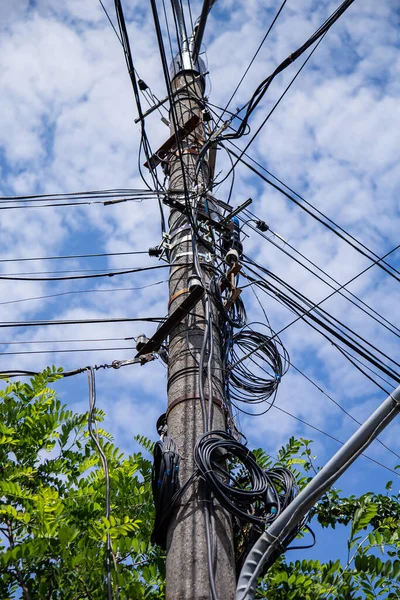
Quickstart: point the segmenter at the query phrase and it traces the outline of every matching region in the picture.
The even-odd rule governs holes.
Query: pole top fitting
[[[171,80],[181,74],[186,73],[191,73],[196,76],[196,75],[200,75],[203,77],[200,80],[202,84],[204,91],[205,87],[205,82],[206,66],[203,60],[199,57],[194,61],[191,54],[189,50],[183,50],[182,52],[176,55],[170,67],[170,74]]]

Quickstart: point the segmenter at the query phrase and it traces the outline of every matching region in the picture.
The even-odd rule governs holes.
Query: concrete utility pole
[[[177,325],[171,333],[169,342],[168,393],[168,410],[167,415],[168,435],[174,439],[181,455],[180,480],[182,487],[194,471],[194,445],[203,432],[203,423],[200,399],[199,362],[204,335],[204,302],[200,301],[184,321]],[[211,600],[203,502],[199,483],[195,481],[180,500],[169,527],[167,540],[166,600]],[[196,174],[196,165],[199,152],[205,141],[205,128],[203,120],[201,99],[204,93],[204,81],[195,70],[186,67],[181,62],[172,77],[173,100],[178,128],[182,128],[195,114],[200,118],[199,125],[181,142],[181,156],[177,151],[169,161],[170,182],[169,189],[170,197],[185,205],[184,180],[193,206],[204,207],[201,192],[209,182],[209,167],[206,159],[200,172]],[[172,209],[169,217],[170,237],[170,259],[171,265],[169,285],[170,294],[169,315],[182,303],[189,293],[190,281],[195,272],[193,261],[192,239],[193,231],[187,214]],[[231,521],[229,515],[215,502],[215,531],[216,535],[215,554],[215,577],[218,600],[233,600],[235,596],[235,562]],[[210,296],[209,300],[213,319],[213,361],[212,370],[213,408],[212,429],[226,430],[226,419],[222,407],[223,393],[220,342],[218,328],[217,310]],[[206,286],[213,272],[208,249],[196,242],[199,257]],[[205,391],[206,402],[210,410],[210,397]],[[175,134],[173,121],[171,117],[171,134]],[[209,389],[206,377],[204,389]]]

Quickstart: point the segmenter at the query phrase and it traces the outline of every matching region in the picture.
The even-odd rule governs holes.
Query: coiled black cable
[[[287,372],[289,365],[289,356],[280,339],[248,328],[233,335],[231,352],[228,364],[230,375],[228,384],[230,397],[233,402],[243,402],[253,404],[257,404],[265,401],[275,394],[283,375]],[[250,368],[248,362],[252,363]]]
[[[198,475],[202,477],[206,483],[208,488],[223,507],[242,521],[260,524],[265,521],[264,517],[256,515],[255,505],[265,498],[270,484],[265,472],[258,464],[254,454],[227,432],[218,430],[203,435],[197,442],[194,453],[194,458],[198,471]],[[232,459],[237,467],[232,468]]]
[[[210,292],[212,295],[223,320],[227,321],[233,328],[241,328],[245,326],[247,321],[247,314],[242,300],[240,296],[233,302],[229,309],[226,308],[226,303],[229,299],[229,294],[223,294],[221,287],[221,283],[224,283],[226,289],[230,294],[231,287],[229,282],[226,277],[214,276],[210,282]]]
[[[153,455],[154,459],[152,474],[152,489],[155,508],[155,520],[151,538],[152,542],[166,549],[166,540],[169,521],[165,516],[170,515],[170,508],[174,504],[173,500],[180,488],[179,477],[179,468],[180,458],[176,444],[172,438],[165,436],[155,444]]]

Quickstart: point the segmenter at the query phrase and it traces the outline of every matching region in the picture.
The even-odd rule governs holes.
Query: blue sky
[[[120,46],[97,0],[25,1],[0,5],[0,115],[0,192],[1,196],[134,187],[143,187],[137,168],[139,133],[135,104]],[[399,11],[397,2],[365,0],[354,3],[327,36],[250,149],[250,155],[380,256],[398,245],[400,97]],[[9,210],[2,212],[0,256],[5,259],[91,253],[143,251],[160,243],[158,209],[152,200],[140,204]],[[1,282],[0,322],[20,320],[163,316],[167,310],[167,292],[165,282],[142,290],[126,290],[166,280],[167,270],[108,279],[66,282]],[[370,263],[239,164],[232,202],[236,206],[251,195],[254,211],[283,238],[343,284]],[[63,342],[69,340],[130,337],[154,331],[154,325],[133,323],[31,328],[2,328],[1,353],[88,347],[97,351],[71,354],[0,355],[0,369],[40,369],[50,363],[70,368],[128,358],[134,353],[129,342]],[[210,75],[206,92],[212,102],[223,107],[262,38],[280,2],[253,0],[219,0],[211,14],[204,40]],[[107,411],[107,424],[120,447],[129,452],[136,432],[155,438],[155,421],[166,405],[166,371],[161,362],[97,374],[98,404]],[[281,336],[294,363],[359,420],[365,419],[386,395],[355,369],[323,338],[299,321]],[[305,41],[338,5],[332,1],[290,0],[230,107],[246,102],[254,89],[284,58]],[[276,404],[344,441],[353,432],[356,425],[320,392],[292,369],[282,380]],[[318,465],[324,463],[338,445],[275,409],[262,417],[240,419],[251,446],[261,446],[273,454],[292,435],[314,439]],[[136,69],[158,97],[166,95],[150,11],[136,0],[124,3]],[[266,241],[248,232],[245,251],[317,303],[331,290]],[[348,288],[399,328],[398,283],[374,266]],[[156,260],[142,255],[93,259],[0,263],[2,274],[57,270],[119,268],[154,265]],[[338,295],[324,305],[331,313],[400,362],[399,340]],[[383,489],[391,473],[361,458],[338,483],[348,494]],[[298,68],[296,63],[276,79],[249,123],[254,132]],[[61,397],[75,410],[87,410],[86,377],[56,384]],[[292,315],[266,295],[261,299],[275,331],[292,321]],[[170,134],[156,112],[148,119],[147,129],[154,149]],[[400,424],[395,422],[381,437],[394,450],[400,453]],[[397,459],[376,443],[368,453],[392,469]],[[264,319],[251,292],[242,294],[251,320]],[[230,163],[220,151],[216,170],[226,171]],[[390,257],[391,264],[400,269],[400,251]],[[224,201],[229,190],[225,184],[215,194]],[[108,352],[101,348],[126,345],[126,351]],[[202,3],[191,2],[196,16]],[[32,301],[27,298],[64,294]],[[112,2],[104,2],[113,17]]]

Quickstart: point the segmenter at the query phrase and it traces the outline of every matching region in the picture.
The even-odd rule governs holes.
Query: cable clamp
[[[183,244],[187,242],[192,242],[192,239],[193,237],[191,232],[190,234],[183,236],[176,240],[175,240],[169,244],[169,249],[171,249],[171,250],[178,245],[182,243]]]
[[[171,257],[171,262],[174,262],[179,258],[186,256],[193,256],[193,252],[191,251],[187,251],[189,252],[183,252],[178,254],[172,258]],[[210,256],[209,253],[198,253],[198,257],[202,258],[207,262],[213,262],[213,258],[211,254]],[[211,255],[211,259],[210,261],[210,257]]]

